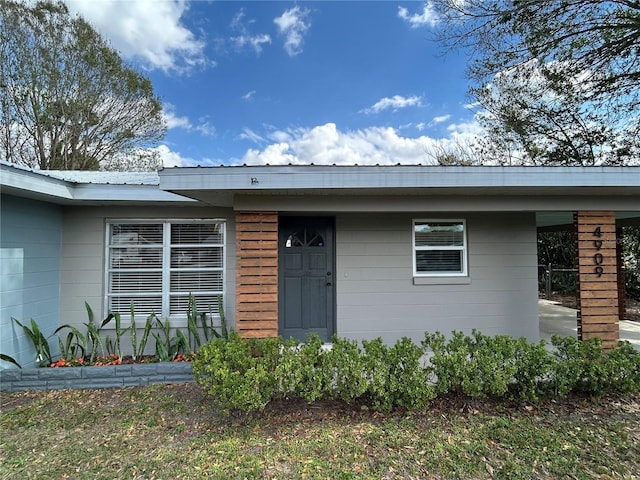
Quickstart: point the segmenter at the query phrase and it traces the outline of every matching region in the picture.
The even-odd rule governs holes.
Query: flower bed
[[[29,390],[89,389],[160,384],[182,383],[193,381],[191,361],[145,363],[59,368],[21,368],[0,370],[0,390],[10,392]]]
[[[65,324],[57,328],[48,338],[33,319],[24,324],[12,317],[13,322],[20,327],[32,343],[38,368],[24,368],[11,356],[0,352],[0,361],[16,365],[17,369],[0,369],[0,391],[76,389],[85,389],[191,382],[193,378],[191,363],[198,347],[214,338],[226,338],[228,334],[221,299],[219,299],[218,312],[219,323],[214,323],[211,314],[198,313],[194,296],[190,295],[187,315],[187,332],[171,327],[169,318],[162,321],[152,314],[147,317],[143,327],[139,329],[136,323],[134,306],[131,305],[130,326],[123,327],[119,312],[110,313],[102,322],[97,322],[90,306],[85,302],[88,317],[85,334],[74,326]],[[149,338],[155,341],[155,355],[144,355]],[[111,322],[115,323],[113,331],[103,333],[102,328]],[[60,351],[55,353],[50,343],[55,336]],[[127,349],[132,355],[122,355]],[[129,348],[125,344],[126,340],[130,343]]]
[[[138,357],[126,356],[119,357],[113,353],[108,355],[96,357],[91,364],[86,358],[82,357],[69,360],[69,359],[62,358],[48,365],[49,368],[63,368],[72,367],[95,366],[107,366],[129,364],[140,364],[159,363],[160,361],[157,356],[151,355]],[[177,353],[172,362],[189,362],[193,360],[195,352],[188,353]]]

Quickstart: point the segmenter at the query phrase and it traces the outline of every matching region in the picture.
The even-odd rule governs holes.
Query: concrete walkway
[[[540,338],[550,341],[552,335],[557,334],[561,336],[577,336],[577,310],[561,306],[556,302],[545,300],[539,300],[539,318]],[[619,322],[620,340],[626,340],[633,344],[636,349],[640,350],[640,323],[624,320]]]

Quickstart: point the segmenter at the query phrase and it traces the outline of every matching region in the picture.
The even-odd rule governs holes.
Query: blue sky
[[[445,54],[433,39],[439,20],[426,2],[362,1],[277,2],[134,0],[67,0],[72,12],[81,14],[94,25],[129,62],[149,76],[162,101],[169,130],[158,150],[166,165],[273,164],[357,164],[433,163],[432,153],[452,145],[470,143],[479,131],[468,103],[464,54],[454,53]]]

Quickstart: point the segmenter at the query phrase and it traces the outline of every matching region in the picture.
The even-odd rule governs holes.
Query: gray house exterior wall
[[[536,224],[534,213],[413,213],[367,213],[339,214],[336,219],[337,334],[341,336],[356,339],[370,339],[380,336],[390,343],[405,335],[418,342],[423,339],[425,331],[448,333],[456,329],[469,334],[474,328],[490,335],[503,334],[538,341]],[[445,218],[466,219],[468,239],[468,278],[448,277],[414,282],[412,262],[412,220],[420,218]]]
[[[504,334],[538,340],[537,309],[537,264],[535,215],[531,213],[413,213],[340,213],[336,215],[336,328],[338,335],[355,339],[371,339],[379,336],[390,343],[405,335],[419,342],[427,331],[448,333],[455,329],[469,333],[475,328],[489,334]],[[235,297],[235,236],[234,215],[231,209],[171,207],[75,207],[65,207],[62,238],[61,295],[60,317],[67,323],[79,326],[88,320],[84,304],[88,302],[96,315],[104,315],[104,284],[105,222],[111,218],[153,219],[182,218],[217,218],[226,220],[225,309],[229,323],[233,326]],[[465,219],[468,232],[469,278],[448,277],[414,281],[412,266],[412,220],[418,218],[448,218]],[[122,312],[126,322],[128,312]]]
[[[107,219],[222,219],[226,220],[225,287],[225,312],[232,327],[236,302],[236,213],[247,211],[297,216],[314,215],[335,217],[335,324],[337,335],[357,339],[382,337],[389,343],[405,335],[419,342],[426,331],[479,330],[487,334],[502,334],[538,340],[537,288],[536,215],[570,214],[582,210],[610,210],[637,219],[640,168],[580,168],[334,167],[202,167],[166,169],[156,174],[100,172],[37,172],[0,162],[0,183],[2,187],[0,235],[0,352],[12,355],[28,367],[34,355],[22,332],[9,320],[12,316],[26,322],[33,317],[48,335],[64,322],[81,327],[87,320],[85,300],[99,318],[105,313],[105,224]],[[413,276],[412,219],[465,219],[468,245],[468,277],[442,278]]]
[[[33,318],[46,336],[50,336],[59,325],[60,262],[63,214],[60,206],[44,202],[7,195],[2,195],[0,201],[0,352],[11,356],[26,368],[36,366],[35,351],[31,343],[21,328],[11,321],[12,316],[27,326]],[[2,361],[0,368],[12,366]],[[51,345],[54,350],[58,345]]]
[[[104,318],[106,314],[104,303],[105,287],[105,234],[107,219],[156,219],[160,221],[168,219],[222,219],[226,220],[225,285],[225,310],[228,322],[233,325],[233,307],[235,300],[235,283],[234,279],[235,265],[234,216],[231,209],[223,208],[163,206],[83,207],[71,206],[64,209],[62,241],[61,280],[60,296],[61,300],[60,315],[64,322],[77,326],[87,321],[85,301],[89,304],[96,317]],[[121,312],[124,321],[128,325],[130,312]],[[142,327],[146,318],[138,318],[136,323]],[[173,321],[173,326],[182,326]]]

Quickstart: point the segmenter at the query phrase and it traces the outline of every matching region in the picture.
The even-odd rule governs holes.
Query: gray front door
[[[334,222],[332,217],[284,217],[279,218],[279,333],[285,339],[291,337],[301,341],[305,340],[308,334],[317,333],[324,341],[329,341],[334,332],[334,300],[335,284],[333,272],[334,258]]]

